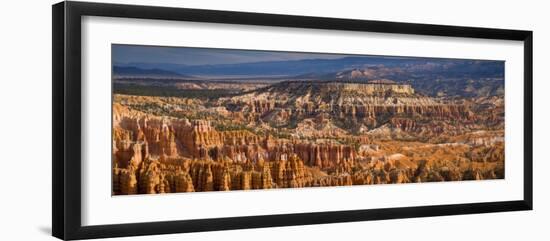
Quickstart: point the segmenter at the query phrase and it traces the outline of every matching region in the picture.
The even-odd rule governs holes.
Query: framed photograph
[[[528,31],[238,12],[78,2],[55,3],[53,12],[53,235],[61,239],[79,239],[344,222],[524,210],[532,210],[532,32]]]

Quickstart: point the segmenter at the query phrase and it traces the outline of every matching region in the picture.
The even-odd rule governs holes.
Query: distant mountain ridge
[[[215,80],[217,75],[220,79],[230,79],[234,77],[234,81],[243,81],[270,76],[266,81],[297,80],[310,80],[367,81],[379,79],[387,79],[402,83],[410,84],[421,93],[432,96],[461,96],[466,97],[504,95],[504,61],[421,58],[411,58],[368,56],[356,56],[336,59],[312,59],[281,61],[274,61],[234,64],[202,65],[194,66],[174,64],[154,63],[144,63],[116,64],[113,68],[114,77],[181,79],[181,80],[194,79]]]
[[[168,63],[115,63],[115,66],[122,68],[134,68],[161,71],[166,71],[181,75],[206,75],[213,76],[218,75],[222,76],[235,75],[284,75],[288,76],[311,75],[311,76],[335,73],[347,70],[383,67],[387,68],[396,67],[406,68],[415,71],[429,70],[433,72],[446,72],[443,74],[453,74],[469,72],[476,74],[491,74],[497,72],[503,72],[503,61],[475,60],[440,59],[432,58],[410,58],[367,56],[361,56],[359,57],[347,57],[336,59],[312,59],[281,61],[272,61],[234,64],[200,65],[187,65]]]
[[[347,57],[336,59],[309,59],[281,61],[272,61],[245,63],[231,64],[203,65],[186,65],[167,63],[117,63],[116,66],[127,67],[135,67],[145,69],[160,69],[174,72],[186,75],[285,75],[290,76],[311,73],[328,73],[342,71],[343,69],[360,68],[377,65],[390,66],[409,64],[424,64],[430,61],[446,61],[441,59],[388,57],[370,56],[355,56],[353,57]]]
[[[191,76],[183,75],[175,72],[156,68],[151,69],[134,67],[130,66],[118,66],[114,65],[113,68],[113,75],[116,77],[142,77],[149,78],[153,77],[166,78],[178,78],[193,77]]]

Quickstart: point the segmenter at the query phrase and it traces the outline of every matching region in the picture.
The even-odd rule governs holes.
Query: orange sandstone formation
[[[417,94],[410,85],[400,85],[385,81],[375,82],[369,84],[328,82],[318,83],[296,81],[265,86],[240,95],[207,101],[196,99],[116,95],[113,106],[112,165],[112,195],[242,190],[338,186],[493,179],[504,178],[504,159],[503,102],[499,97],[457,100],[437,99]]]

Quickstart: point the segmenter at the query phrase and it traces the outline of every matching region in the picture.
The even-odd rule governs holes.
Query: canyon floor
[[[199,95],[178,97],[133,95],[115,93],[113,98],[112,171],[112,195],[264,189],[410,183],[497,179],[504,179],[504,95],[484,97],[434,97],[417,93],[410,85],[385,80],[360,83],[336,81],[284,81],[272,84],[233,84],[202,86],[182,83],[181,88],[202,88]],[[220,92],[219,88],[233,88],[225,94]]]

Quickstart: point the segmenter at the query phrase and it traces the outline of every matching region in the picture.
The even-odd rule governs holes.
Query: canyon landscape
[[[112,195],[120,195],[317,187],[457,181],[475,181],[504,178],[504,65],[503,61],[348,55],[242,50],[113,45],[112,160]]]

